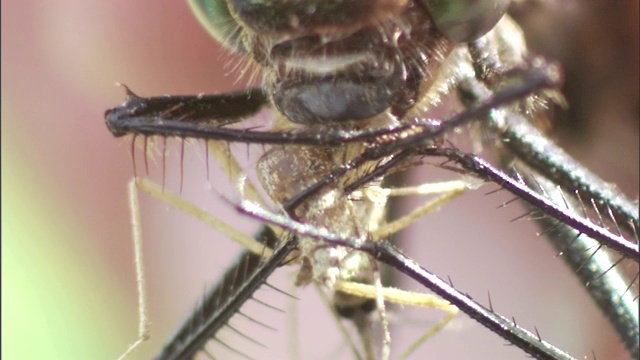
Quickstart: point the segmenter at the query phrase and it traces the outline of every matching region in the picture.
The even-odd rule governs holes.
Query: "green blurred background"
[[[126,184],[133,174],[127,141],[114,139],[104,125],[103,112],[124,101],[124,91],[114,84],[123,81],[146,94],[159,94],[169,90],[178,93],[226,90],[230,85],[216,86],[224,71],[216,63],[219,53],[217,46],[200,28],[185,3],[178,1],[77,1],[69,0],[44,2],[30,1],[2,1],[2,357],[6,359],[114,359],[135,339],[137,324],[130,229],[126,197]],[[150,357],[150,350],[136,354],[136,358]]]

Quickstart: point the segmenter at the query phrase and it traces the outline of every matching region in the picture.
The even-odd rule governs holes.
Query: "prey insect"
[[[213,35],[263,69],[264,87],[231,94],[142,98],[129,92],[126,104],[107,112],[107,124],[114,135],[179,137],[271,146],[258,161],[257,170],[262,187],[278,210],[268,212],[257,206],[251,189],[238,209],[277,228],[264,230],[253,250],[207,297],[161,353],[160,358],[189,358],[206,351],[206,344],[229,321],[255,289],[264,285],[268,274],[283,263],[301,263],[297,285],[314,283],[335,288],[332,305],[341,316],[353,318],[363,343],[362,357],[377,357],[369,339],[371,312],[379,314],[381,325],[381,356],[388,359],[392,341],[384,305],[392,298],[383,286],[379,268],[383,263],[398,270],[439,295],[500,336],[534,357],[560,359],[571,356],[471,298],[423,268],[385,239],[422,215],[417,213],[404,217],[410,221],[394,227],[383,219],[388,196],[380,185],[389,174],[410,168],[435,157],[448,159],[441,167],[496,183],[526,201],[541,221],[553,222],[543,228],[551,239],[567,242],[559,250],[567,252],[599,305],[608,312],[632,354],[638,354],[638,317],[632,289],[611,284],[619,282],[615,262],[606,264],[604,246],[637,263],[639,258],[637,240],[638,210],[636,205],[575,163],[527,122],[540,114],[546,102],[557,101],[558,69],[547,62],[528,56],[519,29],[508,17],[501,18],[510,1],[459,1],[460,8],[445,8],[440,1],[387,1],[355,0],[348,2],[309,1],[256,3],[249,1],[192,2],[200,18]],[[479,143],[483,131],[494,135],[484,146],[495,147],[505,165],[503,172],[473,154],[463,152],[443,139],[450,133],[471,127],[470,135]],[[425,110],[436,105],[443,94],[456,90],[464,109],[447,120],[426,120]],[[228,126],[251,116],[264,107],[271,107],[280,117],[268,132]],[[358,283],[371,290],[369,297],[357,291]],[[152,186],[137,180],[138,187],[151,192]],[[587,242],[589,251],[572,247]],[[232,163],[227,154],[219,162]],[[235,179],[238,171],[226,170]]]

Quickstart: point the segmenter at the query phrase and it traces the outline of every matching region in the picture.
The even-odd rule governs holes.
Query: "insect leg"
[[[143,241],[140,214],[140,209],[135,178],[130,181],[128,188],[129,202],[132,229],[137,288],[138,298],[138,317],[139,321],[138,330],[138,339],[128,347],[128,348],[119,358],[120,360],[126,358],[138,347],[149,338],[149,330],[150,324],[147,313],[148,308],[146,294],[146,284],[144,272],[144,267],[142,241]]]
[[[204,349],[205,344],[215,336],[219,329],[227,325],[228,321],[259,287],[263,285],[267,277],[284,261],[289,261],[287,258],[296,244],[283,243],[281,247],[274,239],[279,239],[268,226],[254,239],[237,230],[204,210],[148,180],[141,178],[133,178],[129,186],[130,211],[132,218],[132,227],[134,243],[139,302],[139,339],[129,347],[122,357],[126,357],[149,337],[149,326],[142,255],[142,239],[138,198],[138,191],[142,191],[163,202],[192,216],[216,229],[229,238],[235,240],[247,249],[233,268],[228,271],[222,282],[209,293],[184,325],[167,344],[159,358],[181,358],[192,355]],[[239,166],[233,157],[226,152],[227,148],[219,142],[209,141],[208,146],[219,161],[225,173],[232,179],[237,178]],[[243,190],[253,201],[261,201],[252,184],[248,181]],[[240,353],[223,342],[218,340],[222,345]]]
[[[455,162],[466,170],[482,179],[496,183],[520,198],[544,212],[548,216],[552,217],[597,240],[600,244],[605,245],[636,262],[640,261],[640,250],[637,245],[633,244],[620,235],[618,235],[582,216],[566,210],[563,205],[559,205],[525,185],[507,175],[476,155],[466,153],[454,148],[434,148],[421,151],[424,155],[443,156]]]
[[[632,201],[584,167],[565,152],[542,135],[540,131],[527,120],[515,113],[502,117],[488,117],[487,122],[488,128],[496,133],[500,137],[502,145],[509,149],[511,155],[516,157],[541,174],[567,190],[595,200],[601,212],[605,212],[607,208],[611,209],[615,219],[630,232],[636,231],[640,228],[638,206]],[[505,65],[498,57],[499,52],[489,46],[486,37],[469,44],[470,54],[473,62],[478,70],[477,77],[491,90],[496,89],[498,75],[514,64]],[[471,94],[463,89],[466,93],[461,97],[466,103],[470,103],[468,96],[472,96],[474,101],[481,102],[491,98],[492,92],[479,90],[477,85],[472,87],[476,94]]]
[[[268,103],[266,95],[259,89],[249,89],[237,92],[225,94],[186,96],[167,96],[148,98],[141,97],[132,92],[128,87],[124,86],[126,93],[126,101],[123,105],[106,111],[105,115],[107,126],[116,137],[134,133],[145,133],[141,131],[136,132],[136,125],[143,124],[154,124],[148,128],[146,133],[152,135],[179,136],[185,136],[189,134],[178,134],[166,126],[162,126],[162,120],[171,120],[187,122],[197,125],[209,125],[222,126],[234,123],[255,114]]]
[[[376,186],[366,185],[350,194],[357,199],[363,197],[375,200],[378,196],[384,198],[413,195],[440,194],[440,196],[430,200],[410,213],[390,222],[370,229],[369,237],[374,241],[381,241],[409,226],[418,219],[435,210],[465,192],[468,188],[468,183],[458,180],[448,182],[425,184],[415,187],[393,188],[387,189]],[[433,295],[405,292],[397,289],[380,287],[352,282],[339,281],[335,288],[336,290],[362,298],[376,299],[378,303],[384,302],[391,303],[429,307],[434,307],[446,311],[447,315],[435,326],[403,352],[401,358],[407,357],[431,336],[448,323],[457,312],[457,308],[445,301]],[[369,173],[354,182],[358,184],[360,179],[368,178]],[[381,167],[385,167],[386,163],[376,168],[374,172]],[[377,309],[381,309],[380,304]]]
[[[133,93],[125,87],[127,92],[126,103],[106,111],[105,116],[107,126],[114,136],[118,137],[132,134],[136,135],[189,138],[211,140],[223,140],[227,142],[239,142],[249,144],[269,144],[326,146],[341,147],[346,143],[361,142],[374,139],[391,131],[402,131],[413,126],[412,124],[391,128],[354,130],[330,129],[321,135],[316,131],[274,132],[224,127],[255,115],[263,108],[269,106],[265,94],[259,89],[250,89],[233,93],[210,95],[180,96],[167,96],[143,98]]]
[[[335,285],[335,289],[354,296],[365,298],[374,299],[378,296],[382,296],[385,302],[397,304],[437,309],[445,311],[446,315],[410,346],[399,356],[399,359],[404,359],[409,357],[419,346],[449,323],[458,312],[458,308],[447,301],[435,295],[405,291],[400,289],[385,287],[378,290],[376,286],[365,284],[352,282],[338,281]]]
[[[257,289],[264,285],[267,279],[276,268],[280,266],[297,246],[297,237],[293,236],[282,243],[271,231],[266,226],[256,238],[266,238],[266,242],[272,244],[278,240],[281,244],[275,247],[272,256],[265,260],[262,256],[253,254],[244,250],[235,266],[228,269],[221,281],[207,294],[202,302],[180,328],[173,338],[169,341],[156,359],[181,359],[190,358],[199,352],[204,350],[206,343],[215,338],[218,331],[228,325],[230,318],[239,313],[242,306],[250,299]]]
[[[546,194],[557,194],[549,199],[553,202],[565,205],[568,212],[578,213],[581,208],[586,219],[585,199],[593,205],[593,213],[609,216],[608,221],[615,226],[622,241],[628,244],[627,248],[638,248],[637,230],[640,226],[638,219],[638,206],[613,186],[605,182],[580,164],[564,151],[549,140],[521,115],[512,110],[505,110],[504,114],[489,116],[486,120],[487,127],[499,137],[502,147],[499,152],[502,163],[516,168],[517,175],[542,188]],[[602,245],[581,233],[583,228],[564,225],[543,215],[536,219],[552,244],[562,253],[566,263],[572,268],[596,304],[607,316],[610,322],[635,358],[640,354],[639,328],[637,306],[622,275],[615,267],[618,262],[613,263],[606,252],[600,250]],[[496,48],[505,44],[491,44],[486,36],[468,45],[478,79],[492,90],[499,86],[499,74],[508,67],[518,64],[505,64]],[[491,96],[492,91],[470,80],[461,91],[463,101],[484,101]],[[545,177],[526,175],[533,170]],[[625,240],[620,229],[627,231],[629,241]],[[562,188],[569,194],[568,198],[556,187]],[[606,231],[605,226],[600,217],[601,228]],[[499,42],[499,37],[493,42]]]
[[[175,208],[195,217],[202,222],[210,226],[220,232],[227,237],[237,242],[251,252],[266,258],[272,256],[272,249],[260,242],[230,226],[223,221],[215,217],[205,210],[198,207],[186,200],[146,179],[137,178],[132,181],[136,190],[141,190],[164,203],[168,204]]]
[[[506,116],[489,116],[486,120],[487,127],[499,137],[502,146],[509,150],[508,154],[503,151],[499,153],[503,156],[511,157],[515,156],[530,167],[570,192],[578,192],[582,196],[594,199],[601,213],[607,213],[609,208],[614,220],[631,233],[635,233],[640,226],[638,222],[639,210],[635,203],[616,190],[614,186],[606,183],[582,166],[569,155],[549,140],[521,114],[516,113],[517,109],[511,109]],[[508,32],[513,31],[508,22],[502,22],[492,32],[468,45],[469,53],[478,82],[466,78],[459,87],[460,98],[466,106],[474,106],[491,98],[504,86],[504,73],[518,71],[529,66],[524,59],[524,38],[517,41],[510,40],[516,35],[509,36]],[[531,116],[541,111],[541,103],[557,100],[559,96],[551,91],[540,95],[534,95],[522,102],[518,109]]]
[[[634,358],[638,358],[640,354],[640,328],[637,298],[637,288],[635,292],[628,284],[629,280],[623,275],[618,266],[622,258],[616,261],[612,259],[610,254],[603,250],[596,241],[581,234],[575,229],[569,226],[559,223],[555,220],[543,216],[536,220],[543,229],[551,229],[547,235],[556,249],[575,272],[576,276],[585,287],[593,300],[603,312],[617,332],[628,350]],[[579,208],[578,204],[566,198],[563,192],[552,182],[543,177],[524,173],[525,181],[538,184],[551,198],[555,198],[557,202],[566,202],[569,207]]]
[[[375,259],[395,268],[431,290],[495,333],[534,357],[541,359],[574,359],[574,358],[511,321],[476,302],[472,299],[425,269],[413,260],[405,255],[388,242],[384,241],[371,241],[361,238],[346,238],[321,228],[316,228],[294,221],[287,217],[265,211],[260,206],[244,200],[240,205],[236,205],[236,210],[267,223],[274,224],[294,232],[301,236],[319,239],[336,245],[349,247],[369,254]]]
[[[462,194],[468,189],[468,185],[464,181],[458,180],[435,184],[424,184],[418,187],[406,188],[382,189],[387,192],[388,196],[422,195],[427,194],[440,193],[440,196],[427,202],[414,210],[410,213],[399,218],[393,221],[382,225],[373,231],[371,235],[373,239],[379,239],[386,238],[409,226],[420,218],[434,211]]]
[[[549,232],[548,236],[561,251],[568,252],[563,257],[579,276],[597,305],[605,312],[632,354],[637,352],[638,336],[638,324],[637,305],[633,295],[624,291],[627,287],[615,270],[607,254],[600,249],[600,246],[613,244],[612,248],[618,250],[625,257],[638,261],[638,248],[619,236],[612,234],[606,229],[575,213],[573,208],[561,207],[556,201],[568,204],[564,195],[553,198],[543,196],[532,190],[528,186],[513,179],[472,154],[465,154],[455,149],[438,149],[439,154],[459,163],[463,168],[487,180],[495,182],[518,196],[536,209],[542,211],[544,215],[541,221],[544,229],[555,228],[558,222],[564,225],[557,230]],[[535,178],[537,183],[542,184],[547,180]],[[548,193],[554,193],[557,189],[549,188]],[[593,241],[591,233],[600,237]],[[598,243],[594,251],[588,251],[594,248],[594,241]],[[604,240],[598,235],[605,235]]]

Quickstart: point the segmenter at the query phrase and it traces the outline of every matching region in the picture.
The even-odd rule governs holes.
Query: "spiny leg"
[[[215,287],[203,299],[191,317],[186,321],[184,325],[165,346],[158,358],[163,359],[174,359],[192,355],[203,350],[206,343],[213,338],[219,329],[227,325],[229,319],[237,313],[246,300],[251,298],[248,294],[252,293],[265,283],[267,277],[280,265],[291,261],[288,257],[296,245],[296,241],[287,240],[282,242],[267,226],[263,230],[263,235],[252,238],[227,225],[204,210],[183,199],[167,190],[162,189],[151,181],[144,179],[136,179],[133,191],[141,190],[162,201],[197,218],[232,239],[249,249],[244,251],[236,265],[228,270],[219,287]],[[219,340],[218,342],[232,351],[245,356],[242,352]],[[267,241],[257,241],[256,239],[266,237]]]
[[[206,345],[213,340],[228,349],[244,357],[248,357],[243,351],[233,347],[217,336],[219,330],[225,327],[229,327],[233,330],[229,322],[234,315],[240,315],[251,322],[273,330],[276,330],[240,311],[247,301],[253,299],[258,303],[269,308],[273,307],[254,298],[253,294],[261,287],[266,284],[267,279],[277,267],[281,266],[289,255],[297,247],[297,237],[292,237],[283,241],[278,239],[266,226],[258,237],[264,237],[267,244],[275,246],[278,241],[282,245],[274,247],[273,255],[265,260],[260,256],[244,251],[235,265],[227,269],[224,275],[216,285],[208,292],[172,338],[164,347],[156,359],[179,359],[190,358],[200,352],[206,351]],[[242,337],[248,339],[253,343],[261,344],[246,336]]]
[[[640,355],[640,332],[637,289],[631,289],[637,279],[630,280],[623,274],[622,269],[618,266],[624,258],[620,257],[616,260],[612,253],[604,251],[598,242],[581,234],[577,230],[544,217],[537,220],[541,227],[549,230],[555,248],[560,253],[567,263],[573,264],[576,276],[585,287],[594,301],[603,311],[606,317],[616,330],[628,350],[635,359]],[[569,207],[580,207],[574,202],[569,201],[556,184],[543,177],[529,174],[523,176],[526,181],[534,182],[551,198],[558,202],[564,202]]]
[[[610,231],[622,241],[627,241],[631,248],[637,249],[638,209],[637,203],[630,200],[616,189],[585,168],[564,151],[549,140],[521,114],[510,108],[502,114],[496,114],[486,119],[487,127],[501,139],[500,146],[496,146],[502,163],[512,169],[511,173],[523,179],[534,188],[538,187],[548,199],[564,207],[567,212],[575,213],[589,221],[589,217],[598,216],[592,224],[608,231],[607,224],[615,228]],[[543,213],[535,218],[552,245],[557,249],[566,263],[576,274],[596,304],[605,314],[633,356],[638,358],[640,350],[637,304],[627,292],[635,280],[626,287],[623,275],[614,267],[628,255],[623,255],[614,263],[602,248],[604,242],[598,243],[583,233],[582,227],[568,226],[559,221],[552,220]],[[463,102],[468,105],[489,98],[501,85],[501,74],[514,67],[522,66],[508,52],[512,42],[506,42],[502,36],[486,36],[469,44],[469,49],[478,81],[468,80],[460,92]],[[530,112],[536,99],[524,105]],[[533,107],[533,113],[541,112]],[[556,194],[555,199],[548,194]]]
[[[594,203],[594,212],[606,215],[615,226],[628,232],[633,237],[639,226],[637,203],[631,200],[584,167],[546,137],[530,122],[534,117],[548,117],[544,111],[550,103],[565,103],[557,92],[552,89],[525,98],[518,106],[507,108],[486,117],[482,123],[500,139],[500,147],[493,143],[489,144],[497,149],[503,164],[512,164],[515,159],[554,182],[572,196],[576,195]],[[523,50],[517,47],[525,47],[523,38],[516,41],[507,41],[508,34],[515,38],[522,38],[522,34],[507,26],[498,26],[486,36],[468,44],[469,55],[475,71],[475,78],[463,78],[458,85],[458,96],[465,106],[472,107],[491,98],[505,86],[504,75],[508,73],[519,72],[531,65],[524,59]],[[539,58],[529,63],[542,62]]]
[[[368,241],[362,238],[347,238],[341,235],[333,233],[325,229],[317,228],[296,222],[287,217],[265,211],[260,206],[250,202],[244,202],[236,206],[236,210],[265,222],[274,224],[294,232],[300,236],[306,236],[317,239],[339,246],[344,246],[367,253],[375,259],[395,268],[449,301],[470,316],[495,333],[534,357],[545,359],[574,359],[571,356],[543,340],[539,336],[522,328],[510,320],[496,313],[490,308],[484,307],[425,269],[413,260],[405,255],[388,242],[382,241]]]

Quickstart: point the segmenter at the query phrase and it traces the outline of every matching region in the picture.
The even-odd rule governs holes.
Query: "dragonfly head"
[[[190,0],[197,16],[213,36],[231,49],[251,57],[263,70],[265,87],[277,109],[292,122],[307,124],[325,124],[368,119],[387,111],[400,116],[415,105],[433,82],[443,62],[458,40],[476,37],[489,30],[503,14],[505,0],[470,0],[444,1],[448,7],[437,1],[418,0],[276,0],[266,1],[244,0]],[[466,13],[461,10],[466,3],[469,7]],[[457,7],[450,3],[463,3]]]

